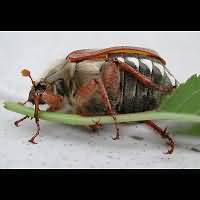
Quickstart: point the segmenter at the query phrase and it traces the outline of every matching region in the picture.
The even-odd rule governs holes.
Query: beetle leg
[[[101,123],[100,124],[100,120],[98,121],[94,122],[96,121],[92,121],[95,123],[93,125],[89,125],[89,128],[91,128],[93,132],[97,131],[101,128],[103,127]]]
[[[34,114],[35,122],[37,126],[37,131],[35,135],[34,133],[34,136],[28,141],[34,144],[38,144],[33,140],[36,138],[37,135],[38,137],[40,129],[39,121],[39,117],[38,115],[40,110],[39,108],[39,104],[41,96],[39,95],[35,95],[34,98],[35,109]]]
[[[114,120],[114,123],[116,131],[116,136],[113,138],[114,140],[119,139],[119,129],[117,125],[115,114],[112,110],[112,107],[109,100],[107,92],[103,83],[101,79],[92,79],[91,81],[79,88],[79,90],[76,94],[76,98],[75,96],[77,107],[76,112],[80,114],[85,115],[90,114],[81,111],[80,113],[81,106],[91,98],[94,93],[99,89],[99,94],[100,92],[101,98],[103,103],[106,108],[108,114],[111,115]]]
[[[15,126],[17,127],[21,126],[18,124],[26,119],[30,117],[28,116],[26,116],[14,122]],[[27,99],[24,103],[20,102],[19,103],[20,105],[24,105],[28,102],[30,101],[28,100]],[[32,118],[31,117],[31,119],[32,119]]]
[[[145,86],[149,88],[152,88],[159,91],[163,93],[167,93],[172,91],[174,87],[172,86],[161,86],[156,84],[150,79],[141,73],[136,69],[133,68],[126,63],[120,61],[115,59],[112,59],[111,61],[117,64],[119,64],[120,68],[129,73],[133,76]]]
[[[37,131],[29,141],[30,142],[34,144],[38,144],[35,142],[35,138],[39,135],[40,128],[39,121],[36,117],[35,123],[36,122],[37,127]]]
[[[18,124],[28,118],[30,117],[28,116],[26,116],[14,122],[15,126],[19,127],[20,125]]]
[[[173,140],[169,135],[167,131],[167,128],[163,129],[165,130],[162,129],[158,126],[152,121],[146,121],[145,123],[152,128],[159,134],[160,134],[161,137],[168,140],[167,144],[171,147],[170,148],[166,153],[167,154],[172,154],[174,150],[175,144]]]
[[[19,104],[24,105],[30,101],[28,100],[27,100],[23,103],[19,102]]]
[[[113,137],[113,141],[114,140],[120,139],[119,134],[119,129],[117,124],[117,120],[115,116],[114,117],[115,113],[112,110],[112,108],[108,97],[107,92],[102,81],[99,79],[97,80],[96,78],[95,81],[99,86],[100,91],[102,99],[103,102],[106,108],[109,115],[111,115],[112,119],[113,117],[116,133],[116,135],[117,136]]]

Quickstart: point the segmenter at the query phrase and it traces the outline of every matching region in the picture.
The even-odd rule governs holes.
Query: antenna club
[[[28,77],[27,76],[31,77],[30,76],[30,71],[26,69],[23,69],[21,72],[22,76]]]

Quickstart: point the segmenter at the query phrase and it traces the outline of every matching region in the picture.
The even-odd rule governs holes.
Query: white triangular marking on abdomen
[[[159,69],[163,77],[164,74],[164,70],[165,71],[163,66],[161,64],[154,62],[153,64]]]
[[[135,57],[127,57],[127,60],[134,63],[138,70],[139,70],[139,60]]]
[[[140,59],[140,61],[146,65],[150,70],[150,73],[152,73],[153,65],[151,60],[145,59]]]
[[[165,71],[173,86],[177,85],[176,84],[176,81],[174,77],[171,75],[169,73],[166,69]]]
[[[117,61],[118,60],[121,62],[125,62],[123,57],[117,57]]]

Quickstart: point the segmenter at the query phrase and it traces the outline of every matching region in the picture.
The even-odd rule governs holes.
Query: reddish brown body
[[[59,107],[62,107],[63,103],[63,97],[61,96],[55,95],[51,93],[44,92],[42,95],[43,100],[50,106],[48,109],[48,111],[55,111],[61,108]]]
[[[117,46],[119,47],[114,47],[102,49],[96,49],[98,50],[90,49],[78,50],[71,53],[67,56],[67,60],[68,60],[71,62],[79,62],[83,60],[90,59],[104,59],[106,60],[108,58],[109,54],[142,54],[142,55],[151,57],[159,59],[163,64],[166,64],[165,60],[159,56],[159,54],[153,50],[148,49],[144,48],[137,47],[123,46]]]
[[[105,89],[104,93],[106,93],[111,105],[113,111],[123,113],[132,112],[135,110],[139,110],[135,112],[139,112],[152,109],[159,105],[159,103],[153,103],[151,107],[150,103],[156,101],[156,97],[152,97],[153,100],[147,96],[143,101],[146,101],[142,103],[139,98],[137,102],[140,104],[144,104],[148,101],[147,106],[144,106],[139,109],[133,109],[128,110],[124,108],[124,110],[119,109],[123,107],[122,103],[126,107],[125,97],[128,98],[128,93],[124,98],[124,87],[122,81],[121,73],[130,74],[140,85],[144,88],[151,88],[158,91],[162,94],[165,94],[173,89],[172,85],[163,85],[159,82],[153,81],[150,73],[147,77],[147,74],[141,72],[132,65],[116,60],[117,57],[123,57],[125,58],[138,55],[146,58],[151,59],[158,63],[161,63],[164,67],[165,63],[164,59],[159,56],[159,54],[152,50],[136,47],[114,47],[98,50],[94,50],[88,49],[75,51],[71,53],[67,56],[67,62],[72,63],[81,63],[87,61],[93,62],[98,61],[103,61],[98,75],[94,77],[89,74],[91,69],[85,69],[84,73],[87,75],[83,75],[83,73],[79,72],[79,67],[76,68],[77,72],[74,76],[74,80],[79,80],[82,78],[81,84],[76,84],[77,87],[74,104],[71,105],[75,108],[75,112],[80,114],[87,115],[103,115],[107,113],[106,106],[102,106],[101,103],[102,95],[100,95],[104,89],[99,87],[97,83],[94,82],[94,80],[98,79],[102,82]],[[131,89],[132,86],[130,82],[128,86]],[[86,79],[83,77],[87,77],[85,82],[82,80]],[[103,101],[107,98],[103,97]]]
[[[33,84],[33,88],[29,95],[29,99],[35,106],[35,113],[38,113],[39,109],[39,104],[45,103],[49,105],[49,111],[57,111],[65,105],[65,99],[67,99],[68,104],[73,108],[72,111],[77,114],[86,115],[109,115],[113,118],[116,132],[116,136],[112,139],[119,139],[119,130],[116,117],[117,113],[140,112],[157,108],[159,101],[160,95],[164,95],[171,91],[176,85],[171,84],[169,76],[172,76],[165,66],[166,62],[158,53],[152,50],[138,47],[121,46],[102,49],[87,49],[75,51],[68,55],[64,64],[57,70],[50,71],[47,76],[36,85],[29,74],[25,69],[24,74],[30,77]],[[174,146],[173,142],[166,132],[166,130],[163,131],[152,122],[147,121],[147,124],[156,130],[163,138],[168,138],[171,148],[167,153],[172,153]],[[102,127],[99,122],[95,122],[93,126],[89,126],[94,130]],[[153,64],[150,68],[143,60],[145,59]],[[139,62],[139,67],[131,60],[135,59]],[[36,121],[38,128],[37,135],[39,132],[39,127],[38,120]],[[35,135],[31,141],[32,143],[36,135]]]

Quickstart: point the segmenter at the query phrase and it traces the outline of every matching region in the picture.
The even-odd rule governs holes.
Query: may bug
[[[69,112],[84,115],[110,115],[113,119],[116,132],[114,139],[119,139],[119,130],[116,118],[117,113],[123,113],[142,112],[159,108],[161,97],[172,91],[177,85],[177,81],[167,68],[165,60],[155,51],[148,49],[136,47],[119,46],[103,49],[87,49],[75,51],[71,53],[60,63],[50,70],[38,81],[34,83],[28,70],[23,70],[23,75],[30,77],[33,85],[30,91],[28,99],[25,103],[30,102],[35,105],[35,120],[37,124],[37,132],[29,141],[33,143],[35,138],[39,133],[39,128],[40,130],[38,115],[40,103],[49,105],[48,111],[57,112],[55,111]],[[167,153],[172,153],[174,149],[174,143],[167,131],[160,128],[152,121],[146,121],[145,123],[154,129],[164,138],[168,139],[167,145],[171,146]],[[95,123],[91,128],[94,130],[102,127],[100,123]],[[28,117],[27,116],[15,122],[16,125],[23,120]]]

